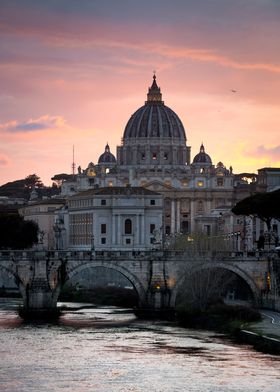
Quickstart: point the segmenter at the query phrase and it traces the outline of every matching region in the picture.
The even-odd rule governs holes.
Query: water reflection
[[[280,358],[253,351],[250,347],[237,345],[211,332],[182,329],[169,322],[152,321],[148,322],[137,320],[131,311],[112,307],[95,307],[90,304],[62,304],[68,307],[56,323],[24,323],[17,315],[16,310],[19,303],[15,301],[1,302],[0,311],[0,347],[1,352],[0,367],[2,374],[0,378],[0,390],[10,392],[47,392],[72,391],[76,392],[93,391],[101,392],[106,391],[163,392],[168,391],[231,392],[235,391],[250,392],[274,392],[279,390],[280,382]]]

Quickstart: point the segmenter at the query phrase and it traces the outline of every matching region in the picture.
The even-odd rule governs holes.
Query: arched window
[[[204,207],[202,199],[201,201],[200,199],[197,203],[197,212],[200,213],[204,212]]]
[[[131,219],[126,219],[125,222],[125,234],[132,234],[132,223]]]

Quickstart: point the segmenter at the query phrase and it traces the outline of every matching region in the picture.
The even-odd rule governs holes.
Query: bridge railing
[[[46,258],[51,259],[74,260],[72,259],[85,261],[96,260],[125,260],[140,259],[161,260],[166,260],[173,259],[184,260],[184,259],[196,261],[196,260],[215,261],[223,261],[228,260],[228,261],[269,260],[280,260],[280,251],[240,251],[236,252],[228,251],[209,251],[205,250],[192,252],[191,251],[175,250],[159,250],[137,251],[93,251],[59,250],[0,250],[0,260],[10,260],[14,261],[25,260],[33,260]]]

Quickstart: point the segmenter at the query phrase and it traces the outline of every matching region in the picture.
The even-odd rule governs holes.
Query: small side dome
[[[206,152],[205,154],[205,149],[203,144],[201,144],[200,151],[194,158],[193,161],[194,164],[198,163],[199,164],[212,164],[212,161],[210,157]]]
[[[105,147],[105,152],[102,154],[101,155],[98,160],[98,164],[114,164],[116,163],[116,159],[114,155],[110,152],[110,148],[108,144],[108,142]]]

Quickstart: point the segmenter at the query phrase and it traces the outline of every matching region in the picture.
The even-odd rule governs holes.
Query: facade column
[[[211,201],[209,198],[206,202],[206,212],[208,215],[211,211]]]
[[[190,211],[191,227],[189,229],[190,232],[193,232],[195,229],[195,201],[192,199],[190,202]]]
[[[176,203],[176,232],[180,232],[181,227],[180,220],[180,200],[178,199]]]
[[[118,226],[117,233],[117,238],[118,236],[117,243],[119,245],[121,245],[121,232],[122,234],[121,227],[121,215],[119,214],[117,215],[118,221],[117,228]]]
[[[113,213],[112,218],[112,239],[111,241],[112,245],[115,245],[115,216]]]
[[[175,232],[175,200],[171,200],[171,234],[174,234]]]
[[[140,217],[142,221],[141,224],[141,229],[142,237],[141,244],[144,245],[145,245],[145,224],[144,215],[141,215]]]
[[[139,245],[140,243],[140,223],[139,214],[137,214],[136,217],[136,236],[135,245]]]

